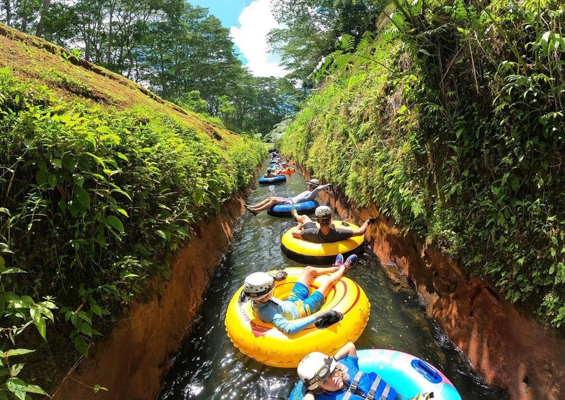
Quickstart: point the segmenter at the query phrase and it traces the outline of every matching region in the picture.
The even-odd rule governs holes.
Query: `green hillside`
[[[91,342],[102,332],[106,333],[136,295],[140,299],[155,280],[167,277],[175,250],[189,242],[194,224],[216,217],[224,202],[249,185],[254,171],[266,154],[265,146],[253,137],[234,134],[168,102],[121,76],[81,60],[59,47],[0,25],[0,211],[0,269],[3,292],[0,296],[2,313],[2,361],[0,371],[6,384],[0,390],[0,399],[7,390],[23,400],[25,393],[40,393],[41,389],[31,383],[47,388],[61,378],[81,354],[86,356]]]
[[[565,172],[565,120],[563,114],[565,95],[565,74],[563,69],[565,16],[562,5],[555,2],[495,2],[484,4],[440,0],[429,2],[417,2],[413,7],[400,2],[379,19],[379,27],[375,33],[367,33],[358,46],[350,35],[341,37],[341,48],[326,59],[315,77],[322,88],[298,115],[283,139],[282,151],[290,155],[320,178],[342,188],[350,201],[361,207],[376,204],[381,212],[464,265],[468,272],[492,281],[514,302],[534,313],[544,323],[558,327],[565,325]]]

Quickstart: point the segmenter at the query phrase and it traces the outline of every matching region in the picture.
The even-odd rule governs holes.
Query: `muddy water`
[[[295,266],[299,264],[285,258],[280,251],[280,236],[295,224],[290,220],[273,218],[264,212],[257,216],[246,213],[240,222],[233,241],[224,261],[216,270],[206,294],[200,313],[194,323],[192,335],[187,338],[175,357],[173,364],[163,384],[158,400],[202,399],[244,399],[249,400],[286,399],[296,382],[296,370],[272,368],[261,364],[243,355],[232,345],[225,331],[224,320],[228,302],[250,272]],[[408,287],[391,283],[381,269],[377,258],[370,253],[365,252],[358,265],[346,274],[363,287],[371,303],[371,317],[363,334],[356,343],[357,348],[388,348],[403,351],[421,357],[437,367],[453,382],[464,400],[502,400],[508,398],[504,392],[487,386],[476,374],[467,360],[444,334],[435,322],[426,315],[425,306],[417,294]],[[285,184],[274,186],[257,186],[249,199],[249,203],[255,203],[270,195],[288,197],[305,190],[305,183],[299,174],[295,172]]]

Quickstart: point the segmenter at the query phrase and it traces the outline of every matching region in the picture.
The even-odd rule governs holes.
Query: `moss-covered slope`
[[[214,125],[158,97],[127,79],[78,59],[61,48],[0,25],[0,268],[2,283],[0,297],[2,340],[3,362],[0,367],[8,384],[0,390],[18,394],[40,392],[30,381],[46,387],[66,372],[82,352],[85,356],[94,336],[107,331],[135,296],[147,292],[148,282],[155,277],[166,277],[170,269],[170,261],[176,249],[190,240],[193,225],[216,216],[223,203],[250,183],[254,170],[265,155],[264,146],[253,138],[236,134]],[[32,354],[14,350],[23,347],[38,350]],[[22,373],[17,363],[28,362]]]

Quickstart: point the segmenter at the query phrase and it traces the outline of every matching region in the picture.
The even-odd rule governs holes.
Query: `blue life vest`
[[[366,373],[360,372],[358,366],[358,359],[355,357],[348,356],[337,361],[346,366],[349,379],[347,382],[349,386],[339,391],[328,393],[315,394],[315,400],[394,400],[396,397],[396,390],[390,386],[374,372]],[[298,382],[290,395],[289,400],[302,400],[306,393],[306,389],[302,382]]]

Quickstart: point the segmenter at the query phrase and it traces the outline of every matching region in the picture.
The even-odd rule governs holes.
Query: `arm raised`
[[[357,357],[356,349],[355,345],[351,342],[347,342],[335,355],[334,358],[337,360],[341,359],[347,356],[350,356]]]

